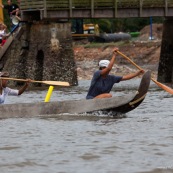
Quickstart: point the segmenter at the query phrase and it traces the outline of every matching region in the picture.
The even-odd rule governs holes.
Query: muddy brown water
[[[98,115],[88,116],[69,115],[57,116],[46,118],[41,117],[33,118],[22,118],[0,119],[0,172],[3,173],[54,173],[139,173],[164,173],[173,172],[173,164],[172,160],[173,156],[173,109],[172,105],[173,101],[173,96],[157,87],[152,82],[150,89],[143,103],[136,109],[116,119],[98,112]],[[52,93],[51,101],[55,101],[84,98],[88,89],[89,81],[80,81],[79,86],[75,87],[56,90]],[[37,91],[28,91],[18,98],[14,97],[8,97],[7,104],[15,103],[44,101],[47,90]],[[121,95],[136,90],[140,80],[136,79],[131,82],[121,82],[111,91],[115,95]]]

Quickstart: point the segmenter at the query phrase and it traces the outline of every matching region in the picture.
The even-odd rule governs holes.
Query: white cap
[[[109,60],[101,60],[99,63],[99,67],[108,67],[108,66],[110,62]]]

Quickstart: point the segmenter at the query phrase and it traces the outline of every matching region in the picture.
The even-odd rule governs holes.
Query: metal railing
[[[36,0],[21,0],[21,5],[20,7],[21,11],[43,10],[45,15],[50,11],[57,11],[68,10],[70,15],[72,15],[72,11],[82,10],[86,10],[86,9],[90,10],[93,15],[95,11],[101,9],[107,9],[114,10],[114,14],[119,12],[118,11],[121,9],[137,9],[141,12],[144,9],[149,9],[160,8],[164,9],[165,13],[165,16],[169,8],[173,8],[173,0]],[[91,17],[93,16],[92,14]]]

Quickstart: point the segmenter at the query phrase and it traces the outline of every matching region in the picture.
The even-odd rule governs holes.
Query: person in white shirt
[[[30,82],[30,79],[28,79],[26,83],[25,83],[23,87],[22,86],[19,90],[15,89],[12,89],[8,87],[7,88],[7,84],[8,80],[6,79],[2,79],[4,76],[4,78],[8,78],[9,77],[9,73],[7,72],[0,72],[0,104],[4,104],[5,101],[7,96],[10,95],[14,96],[18,96],[22,94],[27,88]]]
[[[0,24],[0,45],[2,43],[4,35],[5,36],[6,36],[6,32],[7,26],[5,24],[1,23]]]

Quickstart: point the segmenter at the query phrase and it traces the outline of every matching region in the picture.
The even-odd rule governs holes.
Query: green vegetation
[[[89,23],[98,24],[100,29],[100,32],[112,33],[117,32],[136,32],[141,30],[145,26],[150,24],[150,18],[126,18],[124,19],[88,19],[84,20],[84,23]],[[152,22],[155,23],[163,23],[164,19],[165,18],[157,17],[153,17]]]
[[[109,46],[115,47],[119,47],[125,45],[129,45],[130,43],[128,40],[126,41],[113,42],[109,43],[96,43],[94,42],[84,45],[84,48],[103,48],[108,46],[111,47]]]

